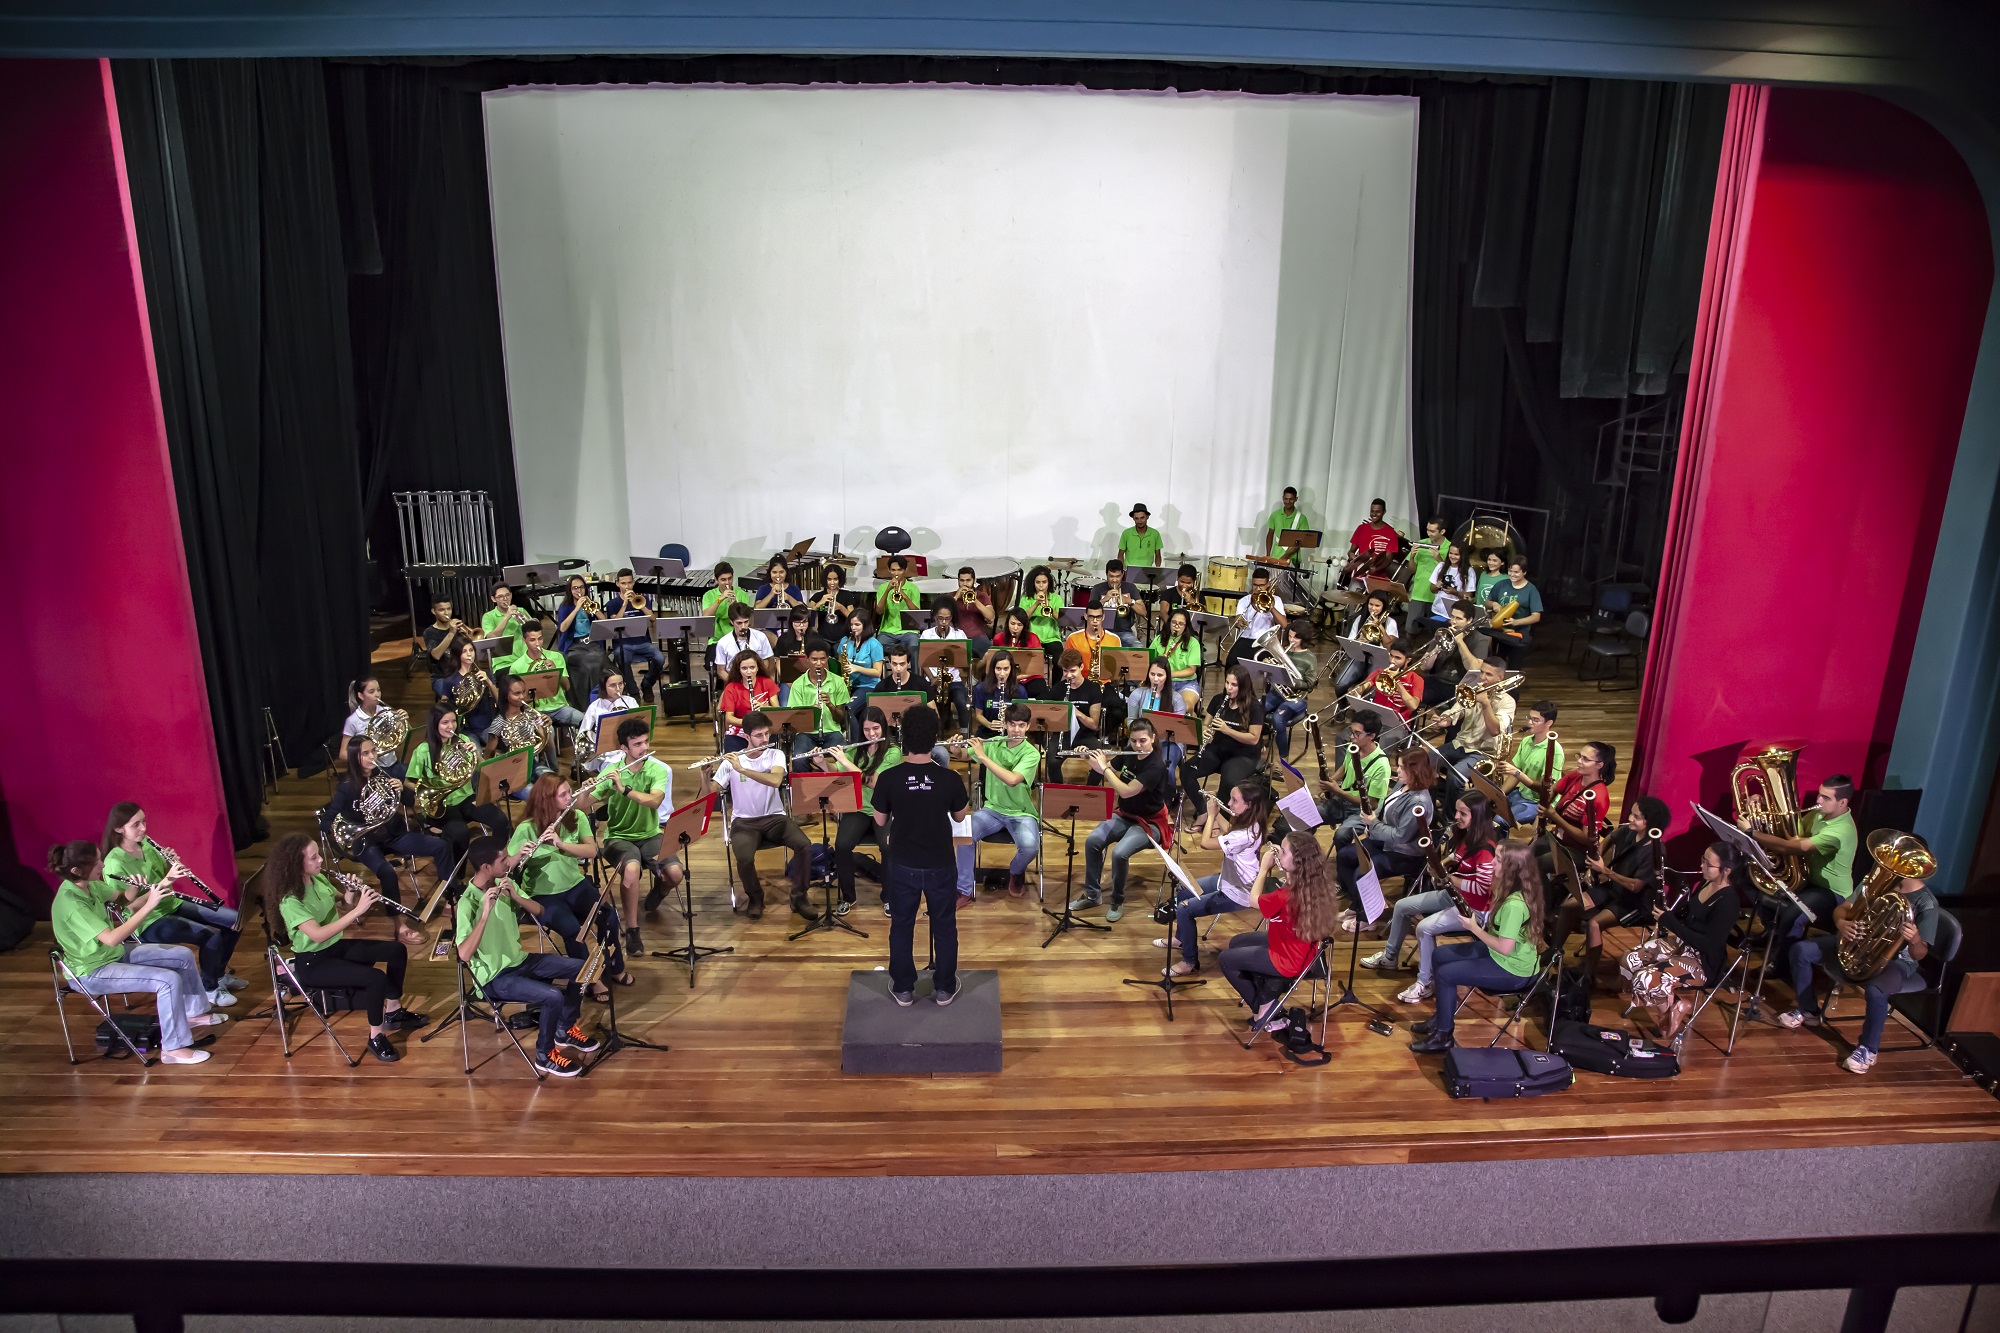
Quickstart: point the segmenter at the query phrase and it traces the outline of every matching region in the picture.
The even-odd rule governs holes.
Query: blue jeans
[[[1525,824],[1533,822],[1538,817],[1539,807],[1534,797],[1517,787],[1507,793],[1510,813],[1515,824]]]
[[[794,736],[789,752],[794,762],[790,766],[793,771],[814,771],[810,767],[797,762],[798,757],[813,749],[826,747],[841,742],[844,738],[838,730],[819,733],[805,733]],[[799,817],[803,820],[817,814],[816,810],[799,810]]]
[[[1308,702],[1304,699],[1285,701],[1275,689],[1267,689],[1264,701],[1266,715],[1273,727],[1277,752],[1281,758],[1288,758],[1290,751],[1290,731],[1292,724],[1304,717],[1308,710]]]
[[[581,728],[583,721],[583,713],[566,703],[555,708],[543,710],[544,714],[554,726],[574,729]]]
[[[617,664],[629,691],[636,696],[642,696],[658,683],[664,673],[666,659],[660,648],[649,640],[619,640],[608,654],[612,663]],[[634,665],[639,663],[650,664],[651,672],[648,683],[643,687],[636,678],[637,672]]]
[[[1450,896],[1440,889],[1404,895],[1395,903],[1383,949],[1392,964],[1399,958],[1402,946],[1410,933],[1419,922],[1451,905]]]
[[[1016,849],[1009,866],[1010,875],[1021,875],[1032,862],[1040,847],[1040,821],[1034,816],[1004,816],[995,812],[989,807],[982,807],[972,812],[971,819],[972,838],[975,846],[980,839],[1004,829],[1010,836]],[[970,896],[975,891],[971,871],[972,858],[961,858],[958,892]]]
[[[1196,881],[1203,892],[1198,896],[1190,894],[1184,886],[1178,889],[1176,931],[1183,959],[1191,965],[1199,965],[1199,938],[1194,926],[1195,918],[1240,910],[1242,905],[1218,889],[1219,875],[1209,875]]]
[[[207,988],[203,988],[194,955],[184,948],[174,945],[140,943],[129,946],[124,958],[76,978],[77,987],[86,993],[98,997],[126,992],[148,992],[155,996],[163,1050],[176,1050],[191,1046],[193,1037],[187,1020],[210,1011]]]
[[[563,955],[538,953],[528,955],[524,960],[501,971],[480,989],[489,1000],[523,1003],[540,1006],[540,1023],[535,1052],[542,1057],[549,1054],[559,1036],[575,1023],[580,1009],[580,997],[576,979],[582,965],[581,960]]]
[[[138,935],[142,942],[152,944],[185,944],[195,949],[199,962],[201,979],[206,990],[213,990],[226,970],[240,934],[236,924],[237,914],[233,909],[198,907],[193,904],[180,904],[185,909],[155,916]]]
[[[1094,901],[1100,899],[1102,869],[1106,850],[1110,848],[1112,868],[1111,902],[1115,905],[1124,901],[1129,859],[1149,846],[1146,824],[1115,813],[1112,818],[1100,824],[1088,837],[1085,844],[1085,873],[1083,896]]]
[[[918,868],[901,865],[891,859],[884,868],[883,890],[890,916],[890,979],[893,992],[906,995],[914,991],[917,975],[913,954],[914,926],[920,899],[928,907],[934,939],[934,988],[937,994],[953,994],[957,987],[956,967],[958,950],[956,915],[958,895],[954,882],[955,872],[948,868]]]
[[[591,908],[600,903],[600,891],[587,877],[561,893],[537,896],[536,902],[544,909],[540,920],[543,927],[563,941],[565,952],[572,959],[581,960],[587,957],[591,940],[583,935],[582,922],[590,916]],[[614,895],[603,897],[592,932],[608,924],[608,943],[605,971],[608,976],[617,977],[626,971],[622,948],[622,934]]]
[[[1890,997],[1904,992],[1924,990],[1925,984],[1914,962],[1897,958],[1870,980],[1860,984],[1865,1002],[1865,1017],[1856,1047],[1878,1052],[1889,1012]],[[1834,980],[1855,984],[1840,970],[1835,936],[1817,934],[1791,944],[1788,954],[1792,981],[1800,1010],[1817,1016],[1821,1011],[1815,983],[1814,967],[1823,967]]]
[[[444,839],[431,834],[407,830],[381,843],[371,839],[364,842],[356,860],[376,875],[383,896],[393,902],[401,903],[399,874],[386,854],[431,857],[437,881],[441,883],[450,872],[449,849]]]
[[[1503,968],[1483,942],[1476,939],[1468,942],[1439,946],[1434,953],[1437,1009],[1432,1024],[1432,1033],[1449,1037],[1452,1032],[1461,988],[1475,988],[1491,994],[1515,993],[1529,990],[1536,976],[1520,976]]]

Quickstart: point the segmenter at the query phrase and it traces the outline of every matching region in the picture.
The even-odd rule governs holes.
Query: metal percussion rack
[[[448,596],[461,619],[469,615],[475,619],[486,607],[490,582],[501,572],[493,506],[487,491],[414,491],[394,493],[413,640],[420,639],[423,625],[430,623],[430,604],[437,596]],[[419,617],[418,584],[423,585],[423,614]]]

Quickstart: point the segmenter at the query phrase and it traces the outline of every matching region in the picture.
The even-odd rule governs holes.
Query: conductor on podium
[[[934,938],[933,991],[937,1005],[951,1005],[957,993],[957,867],[951,823],[967,819],[968,793],[961,777],[948,767],[933,762],[931,754],[939,728],[938,714],[926,705],[914,705],[902,714],[903,762],[877,775],[873,797],[875,821],[889,830],[883,889],[891,920],[889,973],[892,998],[903,1008],[914,1004],[917,975],[913,954],[914,927],[920,899],[928,906]]]

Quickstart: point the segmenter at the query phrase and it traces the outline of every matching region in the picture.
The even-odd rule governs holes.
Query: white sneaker
[[[231,972],[227,972],[220,978],[220,984],[232,991],[241,991],[248,988],[249,981]]]
[[[1383,950],[1374,953],[1360,960],[1359,966],[1366,969],[1375,970],[1392,970],[1395,966],[1395,960],[1391,958],[1387,951]]]
[[[1862,1047],[1856,1047],[1841,1063],[1843,1068],[1855,1074],[1864,1074],[1870,1071],[1876,1063],[1877,1053]]]
[[[1788,1029],[1797,1029],[1803,1027],[1816,1027],[1821,1025],[1822,1020],[1820,1015],[1794,1008],[1779,1015],[1776,1022]]]
[[[1434,993],[1434,983],[1430,981],[1420,980],[1413,983],[1396,996],[1397,1003],[1416,1004],[1430,998]]]
[[[227,1007],[234,1006],[237,1002],[236,996],[224,986],[218,985],[215,989],[207,993],[207,997],[211,1005],[215,1007]]]

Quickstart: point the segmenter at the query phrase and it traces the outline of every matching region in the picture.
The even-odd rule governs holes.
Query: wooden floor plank
[[[721,845],[714,837],[694,849],[699,940],[738,951],[705,963],[691,991],[684,967],[649,957],[618,1001],[625,1032],[669,1043],[669,1052],[625,1051],[586,1079],[537,1085],[490,1028],[471,1032],[476,1073],[461,1073],[458,1035],[406,1043],[403,1062],[348,1069],[321,1034],[287,1060],[269,1020],[231,1022],[202,1067],[138,1071],[128,1062],[66,1063],[46,968],[47,927],[0,961],[0,1053],[11,1074],[0,1108],[0,1171],[340,1172],[433,1175],[884,1175],[1150,1171],[1558,1157],[2000,1139],[2000,1106],[1936,1053],[1887,1053],[1869,1077],[1845,1074],[1830,1035],[1749,1024],[1732,1058],[1695,1039],[1678,1079],[1646,1082],[1588,1077],[1557,1097],[1492,1104],[1454,1102],[1443,1093],[1437,1062],[1366,1030],[1354,1009],[1336,1012],[1324,1068],[1291,1067],[1263,1040],[1249,1053],[1235,1045],[1241,1010],[1212,966],[1207,987],[1179,995],[1169,1024],[1158,993],[1120,984],[1159,973],[1158,926],[1138,910],[1104,934],[1073,932],[1042,949],[1045,921],[1033,899],[984,901],[962,915],[962,965],[1000,970],[1006,1047],[999,1075],[916,1078],[842,1076],[838,1064],[847,973],[886,962],[886,921],[866,880],[854,919],[870,938],[823,932],[794,943],[782,907],[754,924],[729,913]],[[1526,698],[1556,698],[1566,747],[1601,739],[1629,757],[1638,696],[1578,685],[1553,650],[1534,659]],[[307,827],[326,780],[286,778],[268,807],[272,836]],[[454,990],[448,966],[412,961],[412,1003],[442,1018]],[[1356,991],[1403,1022],[1429,1013],[1392,1001],[1409,976],[1361,972]],[[236,958],[252,985],[232,1015],[263,1008],[262,929],[253,921]],[[656,731],[656,748],[678,766],[707,752],[708,731],[668,722]],[[662,914],[643,923],[650,949],[684,942],[680,918]],[[418,712],[428,701],[427,684],[391,670],[384,686]],[[1135,874],[1132,900],[1149,903],[1161,880],[1157,865]],[[89,1050],[90,1014],[72,1000],[71,1032]],[[336,1027],[357,1054],[366,1030],[349,1014]],[[1214,926],[1212,946],[1253,922],[1236,916]],[[1051,840],[1051,905],[1061,891],[1060,844]],[[1722,1040],[1728,1013],[1713,1007],[1701,1029]],[[263,862],[263,843],[241,856],[245,875]],[[781,851],[759,860],[768,879],[779,876]],[[1602,995],[1599,1022],[1619,1008]],[[1215,857],[1189,858],[1205,874]]]

